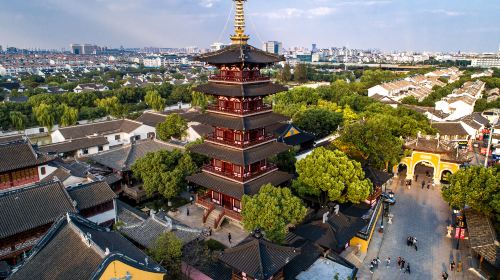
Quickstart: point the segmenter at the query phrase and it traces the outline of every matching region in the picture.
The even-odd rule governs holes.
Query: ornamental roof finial
[[[236,6],[235,11],[235,21],[234,25],[235,29],[235,34],[230,37],[231,41],[232,39],[232,44],[238,44],[243,45],[247,44],[248,40],[249,40],[249,36],[245,34],[245,25],[244,6],[244,2],[247,0],[232,0],[234,1]]]

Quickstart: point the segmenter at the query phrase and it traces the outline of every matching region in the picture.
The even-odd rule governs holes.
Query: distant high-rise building
[[[313,52],[317,52],[317,45],[318,44],[314,43],[313,42],[311,51]]]
[[[213,43],[210,47],[210,51],[217,51],[222,49],[226,47],[227,47],[227,45],[223,43],[219,42],[217,42]]]
[[[0,52],[3,52],[3,48],[1,44],[0,47]]]
[[[96,45],[88,44],[71,44],[70,46],[72,54],[96,54],[97,52],[102,50],[102,48]]]
[[[262,49],[265,51],[272,53],[281,55],[282,53],[282,43],[277,41],[269,41],[264,43]]]

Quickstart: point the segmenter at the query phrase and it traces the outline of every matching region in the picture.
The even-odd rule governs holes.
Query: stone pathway
[[[460,250],[455,250],[455,241],[446,237],[446,228],[451,222],[451,215],[448,206],[442,199],[439,188],[433,189],[422,189],[418,185],[424,176],[420,175],[419,182],[413,184],[410,190],[402,185],[403,176],[394,179],[392,189],[396,193],[397,203],[389,209],[394,216],[392,225],[387,224],[387,218],[384,222],[384,233],[375,232],[366,257],[358,273],[358,279],[441,279],[441,274],[444,270],[450,275],[449,279],[478,279],[473,277],[466,270],[472,265],[467,241],[461,241]],[[411,274],[403,273],[397,266],[397,256],[400,256],[410,263]],[[461,259],[463,264],[463,272],[450,272],[449,265],[451,259],[454,259],[456,264]],[[409,235],[416,237],[418,241],[418,251],[406,245],[406,240]],[[369,270],[370,261],[378,256],[382,262],[372,275]],[[384,266],[386,257],[391,257],[391,263],[389,267]],[[377,230],[381,226],[378,220]]]

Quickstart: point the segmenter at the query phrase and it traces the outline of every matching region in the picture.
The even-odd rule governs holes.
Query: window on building
[[[216,132],[216,136],[219,137],[223,138],[224,136],[224,132],[221,130],[217,130]]]
[[[120,135],[115,135],[115,140],[120,140]]]
[[[98,151],[103,151],[103,146],[101,145],[98,146]]]
[[[39,133],[44,133],[44,131],[45,131],[43,127],[41,128],[39,128]]]
[[[40,170],[41,174],[44,175],[46,174],[46,167],[41,167]]]
[[[234,208],[239,209],[241,209],[241,202],[238,200],[234,199]]]
[[[86,155],[89,153],[88,149],[83,149],[83,154]]]
[[[242,135],[240,134],[235,134],[235,141],[242,141]]]
[[[136,136],[135,137],[136,142],[137,141],[141,139],[141,137],[142,136],[138,135]]]
[[[223,165],[222,161],[218,160],[215,160],[215,166],[218,167],[222,168],[222,163]]]

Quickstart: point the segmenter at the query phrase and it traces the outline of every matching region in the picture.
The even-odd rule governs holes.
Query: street
[[[358,274],[358,279],[441,279],[442,272],[446,271],[449,275],[449,279],[474,279],[466,272],[451,272],[449,266],[451,259],[457,263],[461,260],[463,264],[463,271],[468,270],[471,261],[466,241],[460,242],[460,250],[455,249],[456,241],[446,237],[447,227],[451,222],[451,214],[447,204],[442,199],[439,187],[421,188],[421,179],[429,180],[424,174],[426,170],[422,168],[418,170],[419,176],[418,182],[413,182],[411,188],[404,187],[403,181],[406,175],[401,175],[393,180],[392,189],[396,193],[397,203],[389,210],[394,216],[392,224],[388,224],[386,217],[384,223],[384,233],[375,232],[366,257]],[[397,257],[402,257],[410,264],[411,274],[405,273],[397,267]],[[378,256],[381,262],[373,274],[369,271],[370,261]],[[417,239],[418,251],[412,246],[407,246],[406,241],[408,236],[413,236]],[[386,267],[385,261],[387,257],[391,258],[390,266]],[[377,228],[378,230],[380,223],[380,219]]]

